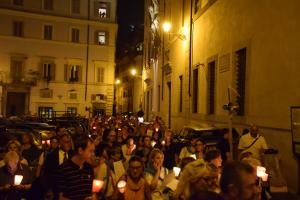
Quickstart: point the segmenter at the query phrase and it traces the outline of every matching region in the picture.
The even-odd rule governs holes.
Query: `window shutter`
[[[82,70],[83,66],[78,66],[79,69],[78,74],[78,82],[82,82]]]
[[[66,63],[64,66],[64,80],[65,82],[69,82],[69,67]]]
[[[40,63],[39,64],[39,75],[40,79],[43,79],[44,73],[43,64],[45,63],[42,62]]]
[[[51,65],[50,72],[50,77],[51,79],[49,80],[55,81],[55,76],[56,66],[53,62]]]

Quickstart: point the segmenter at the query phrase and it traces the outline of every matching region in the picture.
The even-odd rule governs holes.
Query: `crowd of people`
[[[244,200],[267,199],[267,181],[257,177],[256,167],[261,165],[261,156],[267,148],[266,141],[258,132],[258,127],[254,125],[250,126],[250,131],[241,137],[238,148],[240,152],[238,161],[233,161],[229,153],[229,144],[225,130],[223,140],[219,142],[215,149],[206,150],[205,141],[197,137],[191,139],[189,146],[182,147],[173,141],[174,132],[164,127],[162,120],[158,117],[151,123],[139,123],[138,117],[115,116],[94,117],[90,124],[91,131],[86,133],[79,129],[72,135],[58,125],[56,134],[51,137],[49,143],[43,143],[42,149],[35,146],[29,134],[24,134],[21,143],[17,140],[8,141],[4,158],[0,162],[0,199],[58,199],[63,200],[100,199],[115,200],[119,199],[132,200],[167,200],[178,199],[213,200],[217,199],[230,200]],[[16,177],[22,176],[21,182],[16,183]]]

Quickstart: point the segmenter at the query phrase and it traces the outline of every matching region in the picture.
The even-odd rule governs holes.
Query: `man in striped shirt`
[[[88,163],[91,159],[93,157],[95,148],[92,140],[86,135],[80,135],[75,139],[74,144],[74,154],[71,159],[68,160],[60,166],[56,178],[56,185],[60,200],[68,200],[66,199],[79,200],[88,199],[92,197],[92,184],[94,176],[93,170],[92,166]]]

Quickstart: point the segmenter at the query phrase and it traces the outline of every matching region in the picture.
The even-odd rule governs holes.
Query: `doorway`
[[[25,109],[26,97],[26,93],[16,92],[8,92],[7,95],[6,111],[6,115],[7,117],[14,116],[21,116],[25,114]]]

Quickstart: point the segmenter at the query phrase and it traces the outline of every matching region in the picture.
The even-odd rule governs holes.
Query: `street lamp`
[[[131,72],[131,73],[134,77],[137,73],[136,69],[132,69]]]
[[[174,33],[170,32],[172,26],[170,22],[164,22],[162,26],[163,30],[165,33],[170,33],[168,34],[174,35],[180,39],[182,40],[186,40],[185,32],[187,31],[183,31],[183,33]]]
[[[117,78],[115,84],[118,85],[122,82],[118,79]]]

